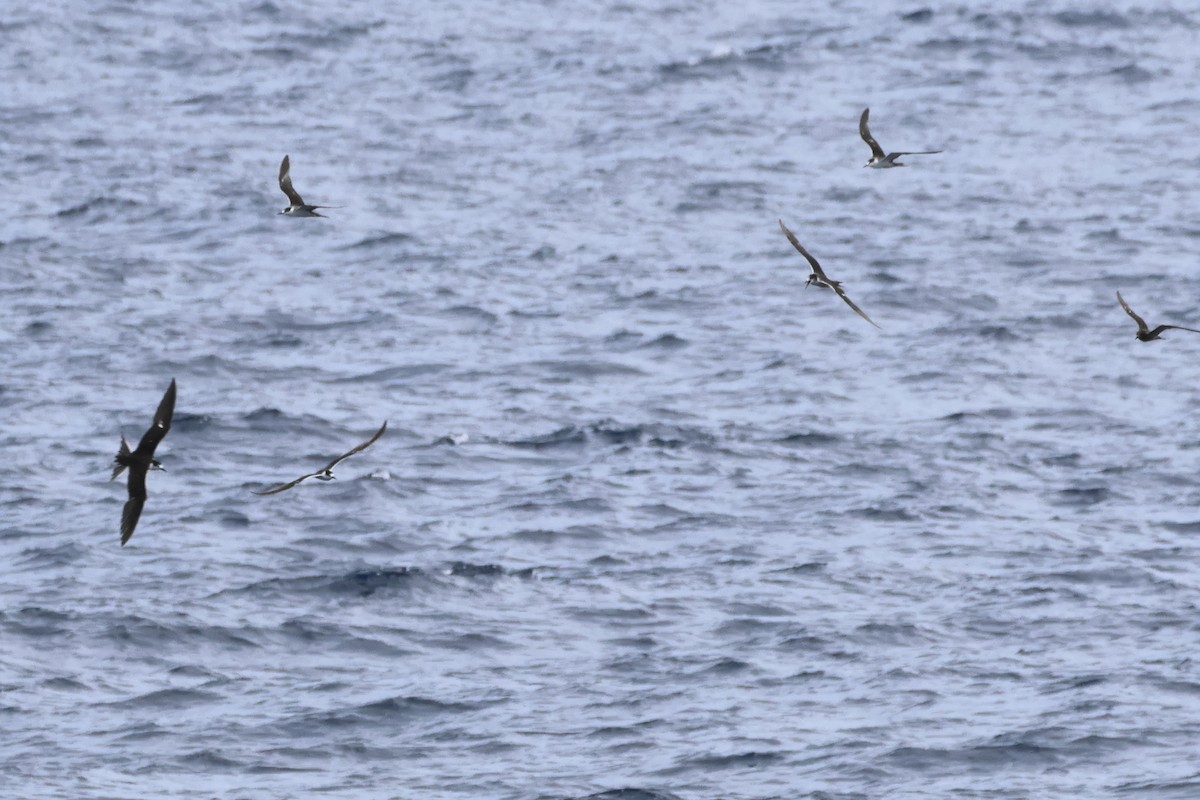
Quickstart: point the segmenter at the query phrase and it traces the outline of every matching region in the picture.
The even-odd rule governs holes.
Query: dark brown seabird
[[[152,425],[142,437],[136,450],[131,451],[122,433],[119,451],[115,457],[111,480],[116,478],[128,467],[128,499],[124,505],[121,522],[121,542],[122,547],[132,537],[147,498],[146,479],[148,471],[165,469],[153,456],[156,448],[169,431],[176,401],[176,383],[173,378],[156,411]]]
[[[783,233],[799,253],[809,262],[813,271],[806,282],[805,286],[815,284],[821,287],[833,289],[842,300],[861,317],[877,328],[880,327],[864,312],[853,302],[849,299],[841,285],[840,281],[829,279],[815,258],[805,250],[791,231],[779,219],[779,225]]]
[[[318,217],[325,218],[325,216],[315,212],[317,208],[333,208],[329,206],[311,205],[305,204],[302,198],[294,188],[290,176],[290,163],[289,156],[285,155],[280,165],[279,178],[279,185],[281,189],[289,199],[290,205],[279,212],[279,214],[295,217]]]
[[[387,426],[386,420],[378,431],[369,439],[358,445],[349,451],[335,458],[324,467],[316,472],[307,474],[291,481],[260,492],[252,492],[260,496],[269,495],[285,491],[310,478],[316,478],[323,481],[335,480],[332,470],[336,465],[347,458],[364,450],[370,446],[383,435]]]
[[[907,165],[897,162],[897,157],[916,154],[937,154],[943,151],[924,151],[892,152],[886,154],[870,133],[868,126],[869,108],[865,108],[862,113],[859,124],[860,137],[871,147],[872,156],[864,166],[876,169],[902,167]]]
[[[1188,328],[1180,326],[1163,324],[1150,330],[1144,320],[1134,312],[1124,300],[1118,290],[1117,297],[1119,302],[1124,311],[1138,324],[1138,330],[1135,336],[1141,341],[1146,342],[1158,339],[1165,330],[1174,329],[1200,333],[1200,330]]]

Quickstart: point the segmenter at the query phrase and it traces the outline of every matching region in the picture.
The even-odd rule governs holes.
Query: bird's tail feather
[[[117,455],[114,459],[114,464],[110,480],[116,479],[127,467],[123,460],[131,454],[130,447],[122,434],[119,451]]]

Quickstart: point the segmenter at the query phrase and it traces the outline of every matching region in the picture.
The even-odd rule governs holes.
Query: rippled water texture
[[[877,799],[1200,798],[1199,537],[1200,336],[1180,330],[1145,345],[1115,301],[1117,289],[1150,322],[1200,327],[1198,153],[1200,14],[1185,3],[918,5],[890,3],[530,3],[61,3],[10,8],[0,23],[0,172],[8,202],[0,222],[0,444],[0,795],[15,798],[337,798],[680,800],[763,798]],[[124,484],[107,480],[120,435],[140,438],[171,378],[178,380],[178,406],[136,535],[118,546]],[[803,287],[809,268],[778,231],[780,218],[882,329],[871,328],[828,290]],[[388,420],[387,435],[337,468],[338,479],[263,498],[250,493],[317,469]],[[856,120],[869,105],[874,136],[890,150],[945,150],[888,171],[868,170]],[[285,219],[275,174],[285,152],[306,202],[333,206],[327,219]]]

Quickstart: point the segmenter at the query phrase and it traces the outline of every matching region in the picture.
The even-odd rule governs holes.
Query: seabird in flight
[[[1144,320],[1133,311],[1122,297],[1118,290],[1117,295],[1120,304],[1125,311],[1138,324],[1138,330],[1135,336],[1141,341],[1146,342],[1158,339],[1165,330],[1174,329],[1200,333],[1200,330],[1193,329],[1180,326],[1163,324],[1156,327],[1152,330],[1150,330]]]
[[[844,302],[860,316],[874,326],[880,328],[873,320],[854,303],[850,300],[841,286],[841,282],[829,279],[815,258],[805,250],[791,231],[780,220],[779,225],[784,234],[795,248],[810,264],[813,271],[806,282],[806,287],[812,284],[833,289]]]
[[[122,433],[119,451],[115,457],[111,480],[116,478],[128,468],[128,499],[124,505],[121,522],[121,546],[125,544],[133,535],[147,497],[146,478],[148,471],[165,469],[153,456],[156,448],[169,431],[176,401],[176,383],[173,378],[156,411],[152,425],[142,437],[136,449],[131,451]]]
[[[901,156],[917,154],[937,154],[943,151],[918,151],[885,153],[870,133],[868,126],[869,108],[865,108],[861,116],[859,124],[860,137],[871,147],[872,157],[864,166],[877,169],[907,166],[895,160]]]
[[[333,208],[329,206],[309,205],[304,203],[303,199],[294,188],[290,176],[290,163],[289,156],[285,155],[281,163],[279,174],[279,184],[281,189],[289,199],[290,205],[279,212],[279,214],[295,217],[326,217],[315,212],[316,208]]]
[[[345,459],[366,449],[382,436],[387,426],[386,420],[378,431],[369,439],[363,442],[347,452],[335,458],[319,471],[304,475],[296,479],[260,492],[252,492],[261,496],[283,492],[310,478],[316,478],[323,481],[335,480],[332,470],[336,465]]]

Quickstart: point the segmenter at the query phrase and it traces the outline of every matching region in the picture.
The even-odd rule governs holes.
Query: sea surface
[[[1200,8],[1187,2],[655,2],[121,2],[10,3],[0,24],[0,679],[0,799],[375,800],[1200,799],[1200,335],[1180,330],[1142,344],[1115,291],[1150,322],[1200,327]],[[179,400],[136,535],[118,545],[125,484],[108,478],[121,433],[136,442],[173,377]],[[779,231],[780,218],[880,328],[871,327],[827,289],[805,288],[808,266]],[[365,439],[387,420],[386,436],[337,467],[337,479],[262,498],[251,493],[307,473]],[[907,158],[907,169],[869,170],[856,124],[864,107],[884,149],[945,151]],[[297,190],[328,218],[287,219],[276,175],[286,153]]]

